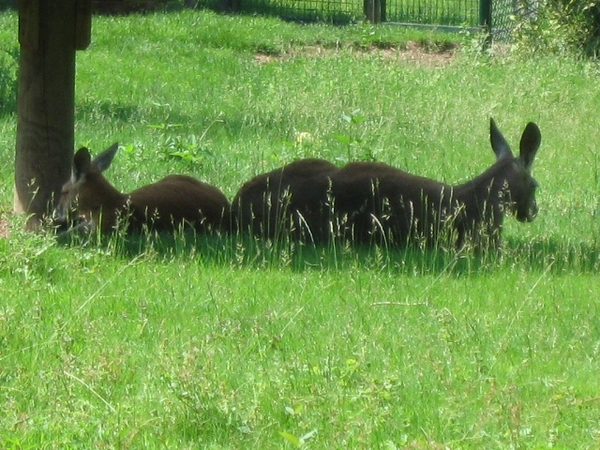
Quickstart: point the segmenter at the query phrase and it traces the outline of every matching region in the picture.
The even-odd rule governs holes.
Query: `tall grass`
[[[599,79],[597,65],[572,59],[539,58],[527,61],[471,54],[468,39],[456,38],[463,46],[448,65],[432,64],[431,55],[415,54],[416,63],[406,59],[407,41],[427,42],[427,48],[443,48],[456,37],[381,27],[300,26],[258,17],[220,16],[200,11],[121,18],[94,18],[92,47],[77,56],[76,141],[97,153],[118,139],[123,148],[106,176],[124,192],[173,172],[188,173],[221,187],[230,198],[249,177],[302,157],[323,157],[338,163],[373,159],[455,184],[484,171],[493,161],[487,126],[491,114],[514,147],[527,120],[537,121],[544,137],[533,171],[540,184],[538,220],[526,225],[507,218],[502,254],[496,256],[333,245],[317,248],[284,241],[272,243],[241,237],[131,237],[60,243],[51,236],[21,233],[18,218],[11,218],[11,238],[0,240],[0,445],[5,448],[387,448],[595,448],[598,444],[600,320],[594,295],[599,289],[597,227],[598,193],[597,128],[594,119],[600,100],[593,88]],[[7,212],[12,200],[15,117],[9,111],[0,118],[0,205]],[[16,48],[16,16],[1,14],[0,42],[6,49]]]

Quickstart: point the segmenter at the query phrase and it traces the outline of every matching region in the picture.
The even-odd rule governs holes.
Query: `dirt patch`
[[[385,45],[373,45],[369,47],[357,46],[346,47],[353,52],[359,57],[367,55],[375,55],[387,60],[414,64],[427,67],[444,67],[450,63],[455,59],[458,48],[458,44],[444,43],[440,44],[432,43],[410,42],[403,46]],[[342,51],[342,48],[332,48],[321,46],[306,46],[297,48],[278,54],[259,52],[255,53],[255,62],[258,64],[265,64],[293,59],[299,57],[304,57],[313,58],[334,56]]]
[[[419,65],[430,67],[443,67],[452,62],[456,58],[457,45],[447,45],[440,47],[432,47],[426,46],[420,43],[411,42],[403,49],[384,49],[380,50],[384,57],[391,59],[395,59],[399,61],[413,63]]]
[[[5,239],[9,237],[9,228],[8,223],[4,217],[0,217],[0,238],[4,238]]]
[[[275,55],[267,53],[266,53],[259,52],[255,54],[254,59],[257,64],[267,64],[276,61],[280,59],[284,59],[279,55]]]

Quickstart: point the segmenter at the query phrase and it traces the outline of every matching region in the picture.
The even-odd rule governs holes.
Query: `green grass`
[[[171,173],[187,173],[219,186],[230,198],[249,177],[302,157],[322,157],[337,162],[374,159],[447,182],[462,182],[486,169],[493,161],[487,126],[491,114],[515,149],[527,120],[537,121],[544,137],[533,172],[540,184],[538,220],[526,225],[507,218],[503,251],[499,256],[337,246],[314,248],[283,242],[270,244],[239,237],[186,237],[58,243],[50,236],[21,233],[22,218],[10,218],[12,235],[0,243],[0,448],[294,448],[498,448],[598,448],[600,320],[596,298],[599,284],[597,116],[600,100],[597,65],[576,60],[491,58],[471,52],[468,38],[387,27],[295,25],[268,18],[220,16],[200,11],[138,17],[94,19],[92,46],[77,58],[76,142],[98,152],[118,140],[123,147],[106,176],[125,192]],[[16,118],[7,112],[0,119],[0,204],[3,211],[11,210]],[[406,61],[399,50],[412,40],[430,48],[445,48],[453,39],[463,46],[449,65]],[[0,47],[9,50],[17,47],[17,16],[0,15]]]

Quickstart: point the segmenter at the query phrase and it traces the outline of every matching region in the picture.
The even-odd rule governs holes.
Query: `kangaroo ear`
[[[110,165],[118,149],[118,143],[114,143],[114,144],[94,158],[94,159],[91,163],[94,168],[101,172],[105,171]]]
[[[541,133],[537,125],[533,122],[529,122],[526,127],[522,135],[520,143],[520,158],[528,171],[530,170],[533,163],[533,161],[541,143]]]
[[[90,171],[91,167],[91,157],[88,148],[82,146],[75,154],[73,160],[73,181],[78,182],[82,180]]]
[[[513,154],[508,143],[502,134],[499,130],[493,118],[490,118],[490,139],[491,145],[493,150],[496,155],[497,160],[507,157],[513,157]]]

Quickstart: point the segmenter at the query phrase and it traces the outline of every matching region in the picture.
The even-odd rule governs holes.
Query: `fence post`
[[[487,35],[483,44],[483,48],[485,49],[489,48],[491,44],[492,34],[493,15],[492,10],[492,0],[480,0],[479,7],[479,25]]]
[[[15,177],[14,210],[18,213],[25,213],[28,217],[25,226],[26,230],[38,230],[43,224],[43,220],[50,216],[60,197],[62,184],[70,175],[74,143],[76,49],[86,49],[91,37],[91,2],[84,0],[19,0],[18,13],[19,60],[17,122],[14,168]]]
[[[364,13],[366,20],[372,23],[380,23],[382,19],[382,4],[382,0],[364,0],[363,5]],[[385,15],[384,11],[383,15]]]

